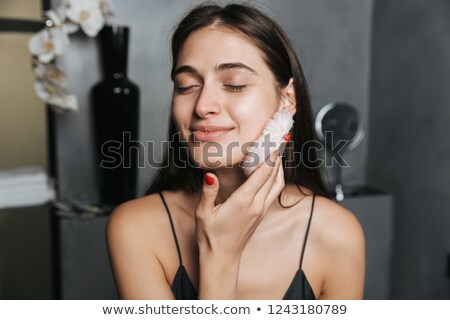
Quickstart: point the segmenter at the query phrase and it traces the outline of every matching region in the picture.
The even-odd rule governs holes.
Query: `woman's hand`
[[[218,177],[208,172],[212,186],[204,183],[201,198],[195,212],[196,220],[196,235],[199,246],[200,252],[207,252],[209,256],[220,256],[221,261],[239,260],[244,248],[259,224],[264,217],[269,207],[281,192],[285,185],[283,169],[279,152],[275,151],[256,170],[225,202],[216,206],[215,201],[219,188]]]

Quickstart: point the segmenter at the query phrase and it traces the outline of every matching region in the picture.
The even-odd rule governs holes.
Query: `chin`
[[[190,144],[189,149],[189,153],[192,160],[196,163],[203,164],[207,166],[221,166],[230,165],[234,163],[239,163],[244,157],[239,147],[233,147],[233,144],[226,143],[212,142],[202,143],[200,144]]]
[[[243,160],[244,156],[242,155],[234,157],[233,156],[229,157],[211,156],[207,157],[199,156],[190,157],[193,163],[199,168],[203,170],[215,170],[222,169],[231,168],[239,166],[240,162]]]

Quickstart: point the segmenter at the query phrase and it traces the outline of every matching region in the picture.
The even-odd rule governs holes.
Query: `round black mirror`
[[[351,150],[360,144],[365,134],[363,123],[360,120],[359,114],[356,108],[347,103],[339,102],[335,103],[330,103],[324,106],[319,112],[316,117],[315,124],[315,128],[317,136],[324,145],[328,152],[331,152],[331,156],[337,157],[337,154],[333,154],[334,150],[333,148],[339,143],[345,142],[345,145],[338,150],[342,152]],[[344,191],[342,182],[341,165],[337,164],[334,171],[335,173],[334,185],[335,197],[337,201],[342,201],[344,198]]]

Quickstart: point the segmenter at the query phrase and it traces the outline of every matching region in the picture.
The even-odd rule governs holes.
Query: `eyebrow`
[[[223,71],[233,69],[243,69],[249,71],[257,76],[258,74],[255,70],[248,66],[242,63],[238,62],[232,62],[230,63],[225,63],[221,64],[216,67],[216,71]],[[171,76],[172,80],[179,74],[182,73],[191,73],[197,75],[198,75],[198,71],[193,67],[188,65],[184,65],[179,67],[174,70]]]

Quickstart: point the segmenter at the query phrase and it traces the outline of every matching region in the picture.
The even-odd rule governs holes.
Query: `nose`
[[[220,102],[218,98],[217,93],[213,86],[208,86],[204,84],[201,90],[200,94],[197,99],[196,104],[194,111],[195,114],[202,118],[207,118],[214,114],[219,113],[221,109]]]

